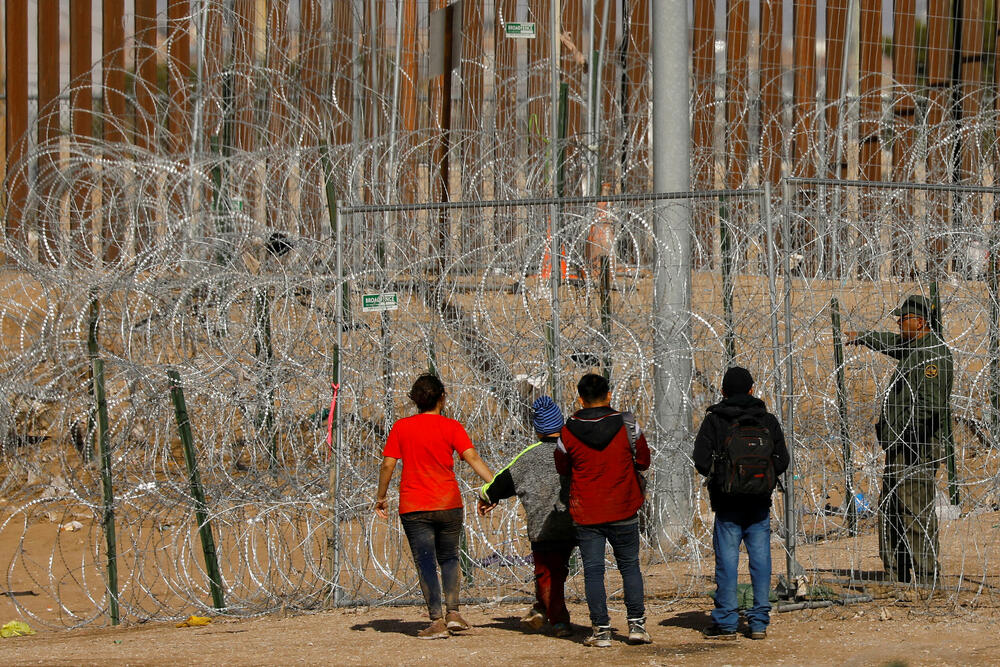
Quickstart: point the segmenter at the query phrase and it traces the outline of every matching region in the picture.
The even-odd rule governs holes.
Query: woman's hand
[[[388,519],[388,502],[387,498],[382,498],[380,499],[376,499],[374,503],[373,510],[380,518],[384,519]]]
[[[373,508],[374,512],[382,519],[388,519],[388,507],[387,494],[390,481],[397,463],[397,459],[390,457],[384,457],[380,467],[378,487],[377,486],[376,499]]]
[[[477,511],[480,516],[484,516],[492,511],[497,505],[497,503],[490,503],[479,497]]]

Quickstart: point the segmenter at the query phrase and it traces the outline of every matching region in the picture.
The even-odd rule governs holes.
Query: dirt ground
[[[233,665],[298,664],[564,664],[729,665],[989,665],[1000,663],[1000,646],[996,638],[997,610],[982,609],[936,614],[921,602],[885,601],[774,614],[766,641],[753,641],[742,636],[734,641],[704,640],[698,631],[707,624],[708,598],[648,608],[648,628],[654,643],[648,646],[628,646],[623,640],[624,610],[612,603],[612,619],[618,630],[613,648],[599,649],[582,646],[583,627],[569,640],[522,632],[517,621],[526,607],[510,604],[467,606],[462,610],[473,629],[445,640],[419,641],[413,635],[427,623],[423,608],[407,607],[340,610],[306,615],[274,616],[243,620],[219,619],[202,628],[178,628],[172,623],[153,623],[130,627],[39,632],[35,635],[0,640],[0,665],[163,665],[211,663]],[[575,622],[586,621],[586,606],[580,600],[569,606]]]
[[[474,629],[444,641],[422,642],[413,636],[428,621],[420,607],[343,610],[301,615],[276,615],[244,620],[220,618],[205,628],[176,628],[172,622],[135,623],[119,628],[49,629],[35,623],[37,635],[0,640],[0,665],[41,664],[338,664],[463,663],[526,664],[549,663],[732,665],[951,665],[1000,664],[1000,643],[996,640],[1000,603],[995,563],[1000,556],[997,516],[991,512],[942,525],[943,564],[953,594],[941,608],[898,595],[881,595],[869,603],[775,614],[768,639],[758,643],[742,637],[734,642],[703,641],[698,631],[708,623],[708,597],[674,599],[704,588],[705,568],[689,562],[661,564],[648,575],[650,646],[630,647],[619,641],[611,649],[588,649],[581,644],[584,628],[571,640],[521,633],[518,623],[524,604],[471,605],[463,610]],[[102,585],[92,561],[101,538],[99,525],[66,509],[53,520],[10,523],[0,536],[0,552],[9,591],[35,590],[36,595],[18,598],[25,609],[55,626],[65,622],[59,604],[84,617],[102,604]],[[799,546],[798,558],[810,569],[831,577],[842,570],[878,570],[876,539],[871,529],[858,539],[827,539]],[[810,508],[838,502],[836,482],[827,482],[826,470],[840,470],[840,442],[831,435],[799,450],[803,497],[817,496]],[[980,506],[976,495],[996,473],[996,458],[966,454],[968,433],[958,433],[959,466],[966,509]],[[853,407],[874,405],[874,381],[866,357],[848,368]],[[134,536],[154,533],[138,518],[130,523],[132,540],[146,548],[143,554],[181,541],[167,536],[148,543]],[[830,387],[832,368],[819,362],[802,366],[806,386]],[[806,535],[824,535],[840,525],[826,515],[808,514],[800,520]],[[172,610],[179,607],[166,582],[144,574],[141,581]],[[796,304],[806,312],[822,312],[816,305],[834,291],[796,291]],[[835,433],[835,421],[815,406],[800,401],[796,409],[806,416],[815,413],[822,434]],[[803,357],[829,360],[825,337],[804,348]],[[0,624],[20,618],[10,598],[0,594]],[[73,517],[85,522],[86,532],[58,534],[58,523]],[[580,600],[570,606],[576,623],[586,623],[586,606]],[[985,334],[974,326],[953,326],[970,338]],[[625,617],[619,600],[613,618],[621,634]],[[844,300],[845,312],[875,310]],[[780,572],[781,547],[775,544],[775,569]],[[182,535],[190,515],[174,522]],[[749,319],[746,330],[754,335],[760,329]],[[977,369],[966,362],[964,373],[971,378]],[[158,564],[157,559],[146,557],[147,568]],[[156,532],[168,521],[159,515]],[[58,591],[58,604],[48,592]],[[957,604],[969,597],[969,607]],[[711,367],[702,358],[698,367]]]

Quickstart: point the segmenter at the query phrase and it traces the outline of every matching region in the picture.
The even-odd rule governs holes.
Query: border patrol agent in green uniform
[[[901,333],[880,332],[848,333],[848,344],[861,344],[895,359],[898,363],[883,403],[879,421],[876,425],[876,435],[886,457],[882,488],[879,547],[886,574],[893,580],[909,582],[911,569],[917,583],[932,584],[939,569],[938,524],[935,509],[935,475],[944,454],[940,441],[941,427],[949,413],[948,408],[953,380],[953,357],[946,344],[930,327],[932,305],[927,298],[911,294],[892,314],[898,318]]]

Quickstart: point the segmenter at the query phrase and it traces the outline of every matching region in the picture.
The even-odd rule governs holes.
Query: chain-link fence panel
[[[802,567],[835,579],[889,583],[913,581],[946,593],[952,601],[991,590],[995,583],[990,564],[995,557],[991,533],[996,501],[997,291],[994,242],[990,236],[997,191],[990,188],[888,184],[792,179],[786,191],[787,215],[782,244],[792,261],[786,284],[792,304],[794,414],[800,548],[795,553]],[[942,225],[941,207],[957,217],[977,216],[967,226]]]

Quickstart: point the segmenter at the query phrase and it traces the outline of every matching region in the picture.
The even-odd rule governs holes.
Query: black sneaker
[[[593,626],[591,635],[583,640],[584,646],[597,647],[609,647],[612,645],[611,636],[611,626]]]
[[[552,625],[551,632],[552,636],[562,638],[571,637],[574,633],[572,625],[568,623],[559,622]]]
[[[627,640],[629,644],[648,644],[653,643],[645,628],[646,617],[639,617],[641,618],[627,619],[629,632]]]
[[[703,636],[708,639],[733,640],[737,639],[737,634],[735,630],[725,629],[715,623],[702,630]]]
[[[762,640],[766,639],[767,634],[765,629],[761,629],[755,630],[751,629],[748,633],[748,637],[753,640]]]

